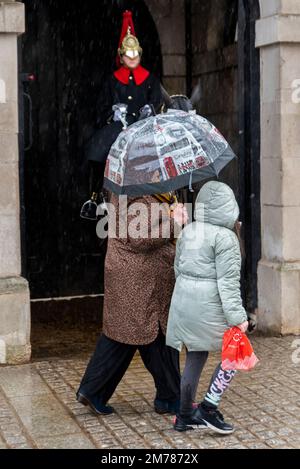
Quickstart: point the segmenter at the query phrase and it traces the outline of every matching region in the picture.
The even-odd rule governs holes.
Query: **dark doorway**
[[[23,263],[23,274],[29,281],[32,298],[70,297],[103,293],[103,262],[106,248],[97,240],[95,223],[79,219],[80,206],[89,196],[89,173],[83,157],[83,144],[92,132],[95,121],[95,107],[104,79],[114,68],[122,20],[122,12],[126,9],[132,10],[137,34],[144,48],[143,63],[159,76],[161,75],[161,62],[160,45],[154,22],[143,1],[91,0],[84,2],[80,0],[24,0],[26,11],[26,32],[21,39],[21,71],[31,72],[36,75],[36,81],[29,86],[32,103],[33,140],[31,148],[25,152],[21,163],[24,176],[24,198],[26,229],[23,233],[24,256]],[[29,118],[25,114],[25,125]]]
[[[260,174],[260,58],[259,49],[255,48],[255,24],[260,15],[259,0],[239,0],[238,31],[239,92],[239,200],[241,211],[241,219],[243,223],[243,235],[245,242],[246,257],[243,268],[242,283],[244,300],[248,312],[255,312],[258,305],[257,280],[257,268],[261,255],[261,225]]]

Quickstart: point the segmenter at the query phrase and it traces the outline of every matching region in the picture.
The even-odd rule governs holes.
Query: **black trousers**
[[[176,401],[180,399],[180,381],[179,352],[172,348],[165,345],[165,335],[160,331],[155,341],[147,345],[130,345],[121,343],[113,340],[102,334],[98,340],[94,354],[91,358],[81,382],[79,390],[88,397],[94,397],[100,400],[104,405],[110,399],[129,366],[137,349],[138,349],[144,364],[153,377],[157,392],[156,398],[160,400]]]

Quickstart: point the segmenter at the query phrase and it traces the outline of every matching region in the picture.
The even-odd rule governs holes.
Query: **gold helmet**
[[[122,42],[120,47],[118,49],[118,53],[121,58],[124,54],[130,58],[134,58],[138,56],[138,55],[142,56],[142,49],[139,44],[137,37],[131,34],[131,28],[132,27],[128,26],[126,35],[125,36]]]

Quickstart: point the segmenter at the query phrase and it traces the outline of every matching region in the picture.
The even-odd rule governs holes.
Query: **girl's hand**
[[[249,323],[247,322],[249,321],[245,321],[245,322],[236,326],[237,327],[244,333],[247,331]]]

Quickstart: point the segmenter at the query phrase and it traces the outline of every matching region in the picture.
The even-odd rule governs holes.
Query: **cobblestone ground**
[[[235,433],[225,437],[216,435],[208,429],[179,434],[172,429],[172,417],[160,416],[154,413],[152,405],[154,388],[151,378],[137,355],[111,401],[116,411],[114,415],[97,417],[75,401],[74,396],[88,358],[86,353],[78,358],[66,359],[58,358],[15,367],[0,367],[0,448],[157,448],[161,449],[188,448],[300,448],[300,364],[293,364],[292,359],[294,337],[278,338],[266,338],[258,337],[252,340],[257,354],[261,360],[260,365],[250,373],[239,373],[223,400],[221,409],[227,419],[237,427]],[[217,355],[211,355],[203,374],[199,388],[199,400],[203,394],[209,381],[210,375],[218,359]]]

